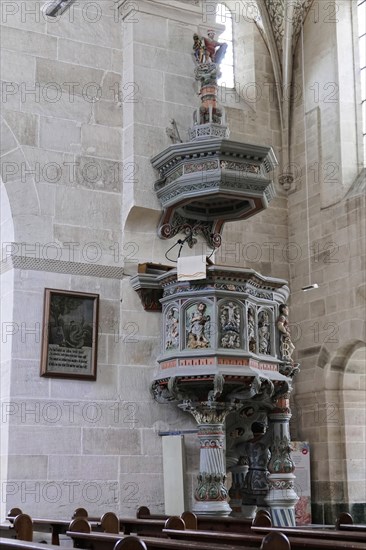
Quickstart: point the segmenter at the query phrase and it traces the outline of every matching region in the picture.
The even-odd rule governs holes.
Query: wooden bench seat
[[[336,529],[350,531],[366,531],[366,525],[362,524],[356,525],[353,523],[353,519],[351,515],[349,513],[343,512],[339,515],[335,525]]]
[[[91,521],[88,517],[88,522],[93,531],[120,532],[126,535],[133,533],[138,535],[167,537],[163,533],[163,529],[165,525],[165,520],[146,520],[134,518],[118,518],[114,513],[106,513],[97,521]],[[7,516],[10,522],[9,530],[12,522],[14,525],[14,534],[18,539],[31,541],[32,539],[28,532],[34,531],[47,533],[51,533],[51,543],[54,545],[60,545],[59,536],[65,534],[70,529],[72,521],[85,520],[85,517],[76,517],[74,520],[60,519],[30,518],[27,514],[20,514],[16,516]],[[115,523],[120,523],[117,530]]]
[[[186,519],[186,514],[190,514],[196,517],[197,525],[196,529],[208,531],[210,530],[215,531],[246,533],[250,532],[253,522],[257,522],[259,517],[266,516],[270,519],[270,513],[264,510],[259,510],[254,520],[250,518],[225,517],[219,516],[205,516],[192,514],[191,512],[184,512],[181,516],[188,528],[193,528],[191,523],[188,523]],[[145,506],[141,506],[137,511],[136,515],[138,519],[152,519],[156,520],[169,519],[170,516],[159,514],[151,514],[149,508]]]
[[[280,533],[272,534],[272,533],[264,538],[254,535],[249,535],[252,539],[256,538],[255,543],[251,542],[247,545],[242,544],[238,545],[228,542],[215,541],[209,540],[208,542],[202,541],[180,540],[146,537],[141,537],[146,546],[147,550],[251,550],[253,547],[264,550],[291,550],[290,546],[285,537],[279,542]],[[93,533],[73,532],[71,531],[66,534],[73,539],[75,548],[82,548],[92,550],[113,550],[117,541],[124,538],[124,536],[106,533]]]
[[[362,532],[366,532],[366,525],[362,524],[354,524],[350,525],[346,524],[340,524],[338,528],[342,531],[351,531]]]
[[[69,529],[71,520],[36,518],[32,518],[26,514],[20,514],[15,517],[8,516],[9,521],[13,524],[14,535],[17,539],[25,541],[32,541],[34,531],[46,533],[51,533],[51,544],[57,546],[60,544],[59,536],[66,533]],[[91,527],[96,530],[101,530],[100,522],[91,522]]]
[[[250,546],[254,546],[258,545],[258,541],[263,539],[263,534],[268,533],[268,529],[264,529],[262,533],[254,532],[250,534],[229,533],[205,531],[166,529],[164,531],[170,538],[174,538],[179,540],[203,542],[222,542],[222,544],[231,544],[243,547]],[[311,548],[315,550],[319,550],[326,549],[333,550],[337,549],[342,550],[366,550],[366,543],[359,540],[351,540],[341,537],[340,539],[328,540],[325,538],[298,536],[297,530],[294,530],[294,534],[289,535],[286,530],[281,530],[288,538],[291,545],[291,549],[304,548]],[[279,528],[273,528],[273,531],[279,531]],[[344,533],[338,532],[338,536]]]
[[[13,524],[9,522],[5,522],[0,524],[0,537],[3,538],[13,538],[17,535],[15,533]]]
[[[60,550],[59,546],[57,546],[50,544],[45,545],[44,543],[39,543],[31,541],[24,541],[17,539],[13,539],[0,537],[0,548],[3,550],[45,550],[45,548],[48,550]]]
[[[364,532],[352,531],[344,531],[333,529],[334,530],[324,529],[302,529],[298,527],[297,528],[275,527],[254,527],[252,527],[252,532],[262,535],[278,530],[285,534],[289,537],[293,536],[297,537],[316,538],[331,541],[345,541],[362,542],[366,543],[366,535]]]
[[[0,538],[0,548],[3,550],[45,550],[45,543],[38,543],[31,541],[24,541],[17,539]],[[147,550],[145,543],[137,537],[130,536],[126,536],[123,540],[118,540],[115,546],[114,550]],[[59,550],[59,546],[47,544],[46,548],[50,550]]]
[[[160,550],[239,550],[238,547],[232,544],[224,544],[212,542],[208,543],[204,543],[192,541],[180,541],[167,538],[145,537],[140,537],[145,543],[148,549]],[[94,533],[87,533],[68,531],[67,535],[74,540],[74,548],[82,548],[92,550],[113,550],[115,545],[118,540],[125,538],[124,534]]]
[[[253,524],[253,519],[216,516],[201,516],[193,514],[190,512],[183,512],[182,517],[189,528],[197,528],[200,530],[206,530],[245,533],[249,533]],[[126,534],[135,533],[148,536],[162,536],[162,530],[166,521],[171,516],[160,514],[150,514],[148,507],[140,507],[137,512],[136,518],[127,518],[123,517],[119,518],[120,524],[120,531]],[[88,515],[86,509],[78,509],[74,512],[73,517],[81,516],[89,520],[87,521],[99,521],[98,517]],[[196,517],[197,526],[193,527],[192,523],[187,522],[187,515]],[[266,514],[270,518],[269,513],[261,510],[257,515],[254,521],[258,521],[258,517]]]

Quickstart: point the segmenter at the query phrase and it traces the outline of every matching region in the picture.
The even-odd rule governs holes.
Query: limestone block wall
[[[288,242],[287,197],[278,183],[278,175],[283,170],[281,127],[275,81],[270,55],[265,42],[254,20],[250,19],[245,11],[234,15],[235,56],[237,67],[235,92],[224,88],[219,95],[226,109],[230,130],[230,139],[248,143],[270,145],[274,150],[280,166],[268,177],[272,177],[277,192],[277,196],[270,204],[268,209],[245,221],[224,224],[223,244],[215,255],[216,263],[252,268],[266,275],[288,279],[289,275],[288,267],[289,259],[299,254],[296,245]]]
[[[350,3],[339,2],[336,22],[324,16],[315,21],[313,17],[307,17],[304,30],[304,84],[302,78],[301,43],[295,55],[295,83],[299,89],[305,88],[305,97],[301,93],[293,103],[292,158],[296,169],[295,184],[288,198],[289,241],[295,241],[304,253],[301,262],[290,262],[290,281],[292,294],[291,320],[296,337],[297,357],[302,367],[296,381],[295,393],[297,436],[310,441],[312,453],[312,490],[314,520],[332,523],[339,510],[348,509],[361,521],[365,519],[364,471],[358,469],[358,460],[365,460],[365,436],[361,426],[365,416],[365,406],[362,371],[351,368],[353,354],[357,352],[364,368],[365,325],[364,321],[365,301],[365,198],[360,187],[356,186],[356,178],[362,168],[362,162],[357,162],[361,136],[356,133],[356,115],[359,107],[354,104],[351,118],[349,104],[343,97],[353,98],[360,84],[357,71],[345,81],[343,75],[350,72],[355,60],[352,48],[345,48],[341,34],[351,36],[355,26]],[[343,122],[348,116],[347,135],[352,137],[353,156],[348,156],[345,165],[344,156],[348,143]],[[319,284],[319,289],[304,293],[301,288],[310,282]],[[308,227],[310,244],[310,277],[309,272]]]
[[[69,517],[73,508],[81,503],[98,513],[106,507],[117,509],[134,505],[139,486],[134,480],[130,486],[119,477],[125,470],[126,455],[142,454],[142,435],[138,425],[137,402],[125,388],[119,359],[113,352],[112,342],[129,335],[129,328],[120,327],[121,273],[121,201],[123,181],[121,76],[122,72],[122,24],[112,2],[77,5],[55,21],[46,18],[41,11],[42,2],[2,3],[1,31],[2,123],[2,205],[9,204],[2,212],[2,267],[4,271],[1,281],[2,357],[1,382],[2,416],[1,430],[2,476],[1,518],[10,506],[19,506],[31,514]],[[100,297],[97,382],[83,382],[39,377],[44,287],[99,293]]]

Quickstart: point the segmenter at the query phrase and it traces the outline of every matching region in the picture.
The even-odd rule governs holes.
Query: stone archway
[[[365,428],[366,422],[366,399],[365,395],[366,385],[366,343],[358,342],[351,347],[352,353],[347,357],[342,378],[342,394],[341,417],[345,450],[344,472],[345,476],[345,496],[351,513],[356,523],[366,521],[366,496],[365,492],[366,482],[365,464],[366,456]]]
[[[295,409],[296,434],[298,438],[309,441],[311,452],[312,498],[313,522],[333,524],[341,511],[348,511],[354,514],[357,521],[361,522],[365,508],[360,495],[355,499],[365,485],[362,475],[362,456],[358,456],[362,445],[355,445],[355,437],[363,437],[365,406],[365,389],[363,389],[365,368],[365,344],[362,334],[363,330],[362,322],[343,324],[343,335],[353,329],[354,338],[348,338],[337,348],[330,349],[323,344],[318,355],[312,377],[305,389],[297,386],[298,391],[294,397]]]
[[[366,359],[366,343],[360,339],[354,339],[348,341],[337,349],[333,354],[324,370],[325,393],[331,392],[333,400],[328,402],[324,412],[326,418],[329,478],[329,497],[328,510],[324,510],[325,515],[332,520],[342,511],[347,511],[353,514],[355,522],[365,521],[365,431],[365,402]]]
[[[11,227],[10,236],[7,229],[2,234],[2,242],[37,242],[44,233],[45,220],[41,217],[41,205],[34,175],[31,171],[32,166],[26,155],[11,121],[3,117],[1,121],[1,177],[2,197],[6,196],[7,213],[5,219],[1,211],[1,229]]]

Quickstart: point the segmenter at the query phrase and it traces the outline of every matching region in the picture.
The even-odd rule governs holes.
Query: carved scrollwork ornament
[[[285,490],[290,490],[294,488],[294,482],[291,480],[269,480],[270,487],[274,489]]]
[[[292,379],[300,370],[299,363],[293,363],[295,364],[289,363],[281,363],[279,366],[279,372],[284,375],[287,376]]]
[[[175,400],[175,397],[173,396],[172,395],[167,387],[163,387],[158,384],[153,384],[151,387],[151,392],[153,397],[158,403],[165,404]]]
[[[216,448],[223,449],[224,447],[224,443],[223,438],[219,439],[212,438],[212,437],[208,439],[203,439],[199,434],[200,443],[200,447],[203,448]]]
[[[226,480],[226,475],[219,473],[210,474],[205,472],[201,472],[197,477],[198,481],[198,485],[195,491],[195,499],[198,501],[225,501],[228,496],[228,491],[224,484]]]
[[[285,436],[281,437],[276,435],[273,440],[271,447],[271,457],[268,466],[268,470],[272,473],[291,473],[295,470],[295,466],[290,454],[291,450],[292,450],[289,437]]]
[[[198,425],[210,425],[223,424],[227,415],[238,407],[236,404],[228,403],[217,403],[208,401],[202,402],[193,402],[190,400],[186,400],[177,406],[183,410],[191,413],[194,417]]]

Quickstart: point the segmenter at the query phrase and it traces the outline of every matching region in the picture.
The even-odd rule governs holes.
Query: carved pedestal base
[[[221,516],[225,517],[230,515],[231,511],[231,507],[229,505],[226,501],[216,502],[218,501],[212,502],[206,501],[208,502],[196,502],[192,509],[193,513],[200,515],[206,515]]]
[[[298,500],[298,497],[294,490],[293,486],[295,475],[291,473],[272,474],[269,475],[270,489],[268,494],[265,500],[270,507],[273,525],[276,527],[291,527],[296,525],[295,518],[295,505]]]

